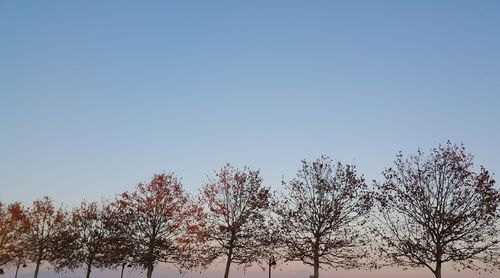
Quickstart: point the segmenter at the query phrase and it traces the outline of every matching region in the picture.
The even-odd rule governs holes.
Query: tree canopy
[[[400,266],[427,267],[437,278],[441,277],[442,264],[449,262],[457,267],[475,269],[489,269],[498,263],[499,233],[500,216],[498,210],[500,202],[500,191],[493,186],[495,182],[487,170],[482,167],[476,172],[473,167],[473,156],[465,151],[463,146],[454,145],[449,142],[444,146],[435,147],[427,157],[421,150],[406,158],[400,153],[394,163],[394,167],[388,168],[384,173],[385,180],[377,185],[377,215],[378,220],[375,232],[383,242],[380,249],[392,263]]]
[[[274,211],[277,216],[284,253],[285,260],[302,262],[313,267],[314,271],[314,277],[319,278],[319,270],[321,266],[346,268],[361,267],[360,260],[365,257],[362,246],[366,243],[363,233],[364,220],[370,211],[372,204],[372,195],[369,191],[363,177],[358,175],[354,165],[335,164],[327,157],[323,156],[312,162],[302,161],[302,165],[295,178],[286,184],[286,192],[276,202]]]

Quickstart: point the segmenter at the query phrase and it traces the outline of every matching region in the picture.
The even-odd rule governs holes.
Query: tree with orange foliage
[[[23,209],[20,203],[16,202],[6,206],[0,202],[0,266],[4,265],[14,260],[19,258],[22,248],[20,241],[23,234],[27,228],[27,224]]]
[[[181,263],[182,242],[187,230],[187,219],[191,211],[191,206],[179,180],[172,174],[156,174],[147,184],[139,183],[135,191],[122,193],[114,204],[120,216],[115,219],[119,232],[127,238],[134,247],[131,257],[134,264],[147,270],[147,278],[151,278],[155,265],[160,262],[171,263],[177,265]]]
[[[206,211],[206,216],[201,226],[204,227],[204,264],[209,264],[221,257],[225,257],[225,267],[224,278],[229,277],[230,265],[235,263],[246,267],[262,258],[263,236],[268,234],[265,223],[265,212],[269,205],[269,189],[263,186],[259,171],[253,171],[246,168],[239,170],[228,164],[216,173],[216,177],[203,187],[201,197],[202,204]]]
[[[25,252],[27,258],[35,263],[35,267],[34,278],[38,278],[39,268],[43,261],[50,260],[56,255],[56,251],[59,247],[59,239],[67,224],[66,215],[62,208],[57,209],[54,207],[52,199],[46,196],[33,202],[32,207],[26,210],[25,213],[28,225],[28,228],[23,237],[23,244]]]

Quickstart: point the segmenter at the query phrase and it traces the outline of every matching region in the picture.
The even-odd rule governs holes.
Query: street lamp
[[[271,267],[273,267],[277,265],[276,261],[275,260],[274,256],[271,256],[269,259],[268,264],[269,278],[271,278]]]

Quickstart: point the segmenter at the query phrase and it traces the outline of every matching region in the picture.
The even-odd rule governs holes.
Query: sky
[[[194,194],[226,163],[260,169],[266,185],[279,191],[282,179],[289,180],[295,176],[302,159],[313,160],[323,154],[343,163],[355,164],[368,181],[381,179],[381,172],[391,165],[398,151],[409,154],[420,148],[426,151],[449,140],[465,146],[475,157],[476,166],[483,165],[493,173],[500,173],[500,25],[500,1],[123,1],[26,1],[0,0],[0,202],[20,201],[27,204],[44,195],[49,195],[59,204],[73,206],[83,200],[111,198],[160,172],[173,172],[181,179],[187,192]]]

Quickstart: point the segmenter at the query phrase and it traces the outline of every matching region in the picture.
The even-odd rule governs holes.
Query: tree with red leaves
[[[6,206],[0,202],[0,266],[4,265],[16,259],[20,261],[20,257],[22,252],[21,237],[28,227],[23,209],[20,203],[16,202]]]
[[[23,237],[23,247],[26,253],[26,257],[35,263],[35,267],[34,278],[38,278],[39,269],[42,262],[46,260],[51,261],[54,256],[57,256],[57,251],[60,246],[60,242],[61,234],[67,226],[67,215],[62,208],[56,209],[53,204],[53,201],[47,196],[43,197],[43,198],[35,200],[32,205],[25,213],[28,224],[28,228]]]
[[[187,232],[188,220],[192,208],[179,180],[172,174],[157,174],[146,184],[142,183],[138,184],[135,191],[122,193],[114,204],[119,214],[116,220],[116,226],[121,234],[135,247],[130,255],[134,264],[147,270],[147,278],[151,278],[155,265],[160,262],[171,263],[177,265],[181,264],[183,241],[184,237]]]
[[[421,150],[405,159],[401,153],[397,157],[393,167],[384,171],[385,181],[377,185],[378,192],[376,196],[378,211],[376,215],[378,220],[374,230],[381,240],[380,251],[387,256],[388,262],[398,266],[413,267],[427,267],[437,278],[441,278],[442,264],[452,263],[457,267],[477,270],[488,269],[499,263],[499,235],[500,215],[498,209],[500,202],[500,191],[494,187],[494,181],[487,170],[481,167],[477,173],[473,168],[473,156],[465,151],[463,146],[454,145],[449,142],[444,146],[435,147],[427,157]]]
[[[285,184],[287,192],[277,200],[273,207],[280,228],[279,239],[283,249],[283,256],[286,261],[299,261],[314,268],[314,277],[318,278],[320,267],[351,268],[357,268],[364,265],[363,259],[366,255],[364,246],[367,240],[362,227],[373,204],[372,194],[368,189],[363,177],[357,174],[355,166],[339,164],[335,165],[328,157],[323,156],[311,163],[304,160],[296,178]]]
[[[206,215],[201,226],[204,228],[204,263],[208,265],[220,257],[225,257],[225,267],[224,278],[229,277],[231,263],[248,266],[261,258],[263,244],[262,237],[267,231],[265,227],[265,213],[269,205],[269,189],[263,186],[259,171],[253,171],[246,168],[239,170],[228,164],[216,173],[216,178],[212,180],[203,187],[201,195],[203,206],[206,210]]]

